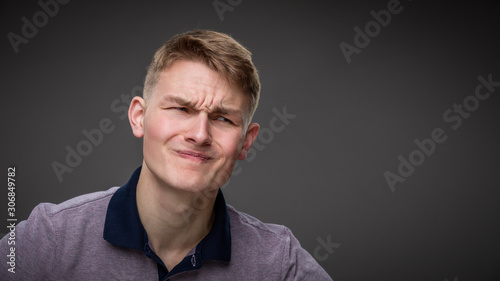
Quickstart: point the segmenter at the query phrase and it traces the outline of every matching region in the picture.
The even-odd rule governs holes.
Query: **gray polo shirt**
[[[306,250],[304,250],[288,228],[279,225],[263,223],[253,217],[238,211],[226,204],[221,191],[218,193],[215,204],[215,219],[211,230],[197,246],[191,250],[179,264],[169,271],[154,251],[139,218],[136,202],[136,187],[140,172],[140,166],[124,186],[80,196],[56,205],[45,203],[38,205],[32,212],[28,219],[19,223],[15,231],[15,273],[9,272],[8,256],[10,247],[6,236],[0,240],[1,266],[0,280],[132,280],[310,280],[319,281],[331,279]]]

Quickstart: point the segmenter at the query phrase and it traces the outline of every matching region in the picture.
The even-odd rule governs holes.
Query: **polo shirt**
[[[307,251],[304,250],[288,228],[280,225],[264,223],[247,214],[238,211],[226,204],[221,190],[219,190],[214,207],[215,216],[212,228],[197,246],[190,250],[181,262],[169,271],[155,252],[139,217],[136,202],[136,189],[141,169],[140,166],[125,185],[76,197],[59,204],[42,203],[35,207],[27,220],[19,223],[15,230],[15,245],[8,245],[9,233],[0,240],[1,264],[0,280],[183,280],[332,280]],[[15,274],[8,271],[11,266],[8,255],[11,247],[15,247]]]

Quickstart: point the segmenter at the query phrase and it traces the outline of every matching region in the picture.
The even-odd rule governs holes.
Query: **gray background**
[[[387,9],[387,1],[243,1],[219,17],[211,1],[138,1],[96,2],[73,0],[59,9],[27,44],[21,44],[16,54],[6,35],[11,32],[21,35],[22,16],[32,21],[34,13],[41,10],[36,1],[1,1],[1,42],[2,140],[1,153],[5,178],[9,165],[17,168],[17,219],[26,219],[33,207],[40,202],[59,202],[78,195],[124,184],[142,159],[141,142],[133,136],[127,119],[120,119],[121,113],[111,109],[111,104],[122,95],[137,95],[153,53],[163,42],[175,34],[196,28],[211,29],[231,34],[252,51],[262,82],[262,99],[254,120],[266,129],[274,115],[273,108],[296,115],[282,132],[274,132],[252,161],[242,161],[239,172],[224,189],[229,204],[262,220],[289,226],[304,246],[336,280],[497,280],[500,276],[499,131],[500,86],[455,130],[442,118],[445,111],[474,93],[480,75],[500,82],[499,53],[500,48],[498,8],[493,8],[492,1],[401,1],[402,11],[392,16],[390,21],[348,64],[338,45],[342,42],[354,45],[355,26],[363,28],[373,18],[369,11]],[[429,138],[434,128],[443,128],[448,138],[402,183],[397,183],[395,192],[391,191],[384,177],[384,171],[397,172],[399,154],[406,158],[416,147],[413,140]],[[80,131],[95,129],[102,118],[110,118],[116,127],[72,172],[64,174],[61,183],[50,166],[53,161],[64,163],[67,145],[73,148],[85,138]],[[329,240],[341,244],[330,253],[318,242]],[[7,203],[5,190],[1,195],[3,209]],[[1,210],[0,220],[6,221],[6,211]]]

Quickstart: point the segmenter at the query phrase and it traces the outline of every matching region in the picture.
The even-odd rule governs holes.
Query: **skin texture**
[[[213,221],[213,206],[218,189],[229,179],[236,160],[244,160],[259,131],[259,125],[249,121],[249,98],[215,71],[198,62],[182,60],[175,62],[161,73],[157,86],[147,102],[140,97],[136,97],[132,100],[129,110],[129,118],[134,135],[139,138],[143,138],[143,149],[144,161],[137,188],[137,202],[139,215],[155,251],[170,270],[209,232]]]

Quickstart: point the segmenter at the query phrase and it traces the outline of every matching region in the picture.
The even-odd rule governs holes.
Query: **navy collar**
[[[117,190],[110,200],[107,210],[103,234],[103,238],[114,245],[122,247],[140,250],[143,251],[148,242],[147,234],[140,220],[137,208],[136,199],[136,189],[142,166],[135,170],[135,171],[128,182]],[[217,260],[229,262],[231,254],[231,241],[229,215],[227,209],[224,197],[221,190],[219,190],[214,207],[215,215],[212,228],[209,232],[196,247],[196,252],[201,254],[201,260]]]

